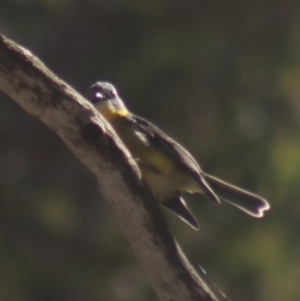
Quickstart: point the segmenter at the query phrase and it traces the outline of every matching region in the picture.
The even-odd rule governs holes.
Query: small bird
[[[141,171],[142,177],[149,187],[152,192],[159,202],[172,211],[193,228],[198,230],[198,223],[188,208],[185,201],[182,196],[183,192],[194,193],[205,193],[215,204],[220,204],[221,200],[230,203],[253,217],[263,217],[265,211],[270,208],[269,203],[261,197],[227,183],[203,172],[197,162],[187,150],[164,132],[150,122],[133,114],[128,110],[112,84],[105,82],[97,82],[88,89],[86,94],[88,99],[112,126],[135,159]]]

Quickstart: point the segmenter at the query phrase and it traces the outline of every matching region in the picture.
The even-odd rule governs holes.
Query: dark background
[[[174,216],[164,211],[174,235],[188,256],[206,269],[210,278],[234,301],[299,300],[300,268],[300,130],[299,126],[300,104],[300,5],[298,1],[229,1],[106,0],[99,1],[73,0],[2,0],[0,4],[0,32],[32,51],[52,70],[79,91],[84,92],[88,86],[97,80],[106,80],[115,84],[131,110],[154,122],[192,151],[206,171],[262,195],[270,201],[272,209],[263,220],[254,219],[227,205],[215,206],[203,196],[189,196],[189,203],[200,223],[200,231],[195,232]],[[29,115],[1,93],[0,103],[0,298],[4,301],[32,301],[157,300],[147,278],[121,235],[117,224],[106,203],[102,200],[93,176],[82,166],[56,135],[34,118]]]

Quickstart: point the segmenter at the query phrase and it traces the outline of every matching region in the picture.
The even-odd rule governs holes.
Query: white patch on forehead
[[[101,98],[101,100],[104,96],[103,93],[99,92],[96,92],[95,94],[96,98]]]

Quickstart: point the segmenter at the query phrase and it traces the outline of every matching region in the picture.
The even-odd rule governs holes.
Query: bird
[[[146,183],[159,203],[165,206],[189,225],[197,231],[199,228],[198,222],[188,207],[183,197],[183,193],[204,193],[210,200],[216,204],[220,204],[224,201],[240,209],[251,216],[258,218],[263,217],[266,211],[270,209],[270,204],[263,198],[257,195],[223,181],[202,171],[195,158],[180,144],[155,125],[147,120],[134,114],[128,110],[124,102],[119,95],[116,88],[110,83],[98,81],[87,89],[86,97],[111,125],[117,134],[128,149],[135,160],[142,174],[142,178]]]

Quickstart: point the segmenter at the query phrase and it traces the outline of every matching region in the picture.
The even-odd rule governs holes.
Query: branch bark
[[[100,190],[111,209],[120,226],[123,235],[131,247],[143,267],[160,299],[164,301],[193,301],[211,301],[218,299],[201,278],[186,258],[170,233],[160,213],[158,204],[148,189],[143,183],[137,165],[111,127],[93,107],[79,94],[55,75],[38,59],[27,50],[4,37],[0,35],[0,89],[16,102],[26,111],[40,120],[58,134],[67,146],[96,177]]]

